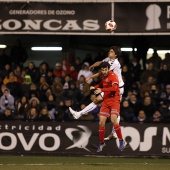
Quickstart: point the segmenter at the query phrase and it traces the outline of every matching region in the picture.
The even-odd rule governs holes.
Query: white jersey
[[[119,87],[125,86],[124,85],[124,84],[121,73],[121,66],[117,58],[113,60],[109,60],[111,59],[108,57],[104,59],[103,62],[108,62],[110,65],[110,70],[112,70],[118,77],[119,83]]]

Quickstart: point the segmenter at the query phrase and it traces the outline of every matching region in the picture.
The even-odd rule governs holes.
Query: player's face
[[[116,57],[115,51],[112,49],[110,49],[108,53],[108,57],[112,59],[115,59]]]
[[[109,73],[109,71],[110,71],[108,67],[106,68],[101,68],[101,72],[104,77],[107,77]]]

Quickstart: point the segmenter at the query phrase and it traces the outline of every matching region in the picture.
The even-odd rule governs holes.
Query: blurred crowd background
[[[57,121],[61,122],[85,120],[98,122],[98,115],[101,105],[89,113],[83,116],[78,120],[74,120],[68,108],[71,107],[75,110],[79,111],[91,102],[93,101],[96,96],[91,92],[89,87],[94,85],[100,82],[100,77],[94,79],[89,83],[85,82],[86,77],[97,72],[99,68],[94,69],[93,72],[89,70],[89,66],[95,62],[100,61],[107,57],[107,51],[103,50],[100,53],[96,52],[96,58],[92,57],[90,53],[86,54],[85,58],[81,58],[76,56],[72,56],[68,58],[62,58],[60,62],[54,63],[53,67],[49,66],[48,62],[43,62],[37,65],[33,61],[29,61],[28,64],[25,64],[28,57],[25,49],[21,46],[16,47],[11,49],[10,55],[6,55],[1,48],[0,51],[0,56],[1,60],[0,67],[0,84],[1,88],[0,93],[0,120],[11,120],[34,121],[38,120],[47,121]],[[135,55],[130,59],[122,54],[119,59],[122,69],[122,76],[125,83],[123,98],[121,102],[121,109],[120,113],[122,122],[144,122],[148,123],[152,122],[157,123],[170,123],[170,53],[166,53],[163,60],[159,55],[155,49],[151,57],[145,61],[144,65],[142,66],[137,55]]]

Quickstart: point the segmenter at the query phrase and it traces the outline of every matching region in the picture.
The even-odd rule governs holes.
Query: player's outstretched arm
[[[97,61],[99,62],[96,62],[89,67],[90,70],[92,70],[96,67],[101,66],[99,65],[103,62],[101,61]]]
[[[89,83],[90,79],[92,79],[100,76],[100,73],[99,72],[97,73],[87,77],[85,81],[88,83]]]

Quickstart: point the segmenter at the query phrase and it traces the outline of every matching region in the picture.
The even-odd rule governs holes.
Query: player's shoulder
[[[116,78],[117,78],[117,74],[111,71],[109,75],[111,76],[109,77]]]
[[[111,76],[118,76],[112,71],[110,71],[109,74]]]
[[[116,58],[114,64],[120,65],[120,63],[118,59],[119,58]]]

